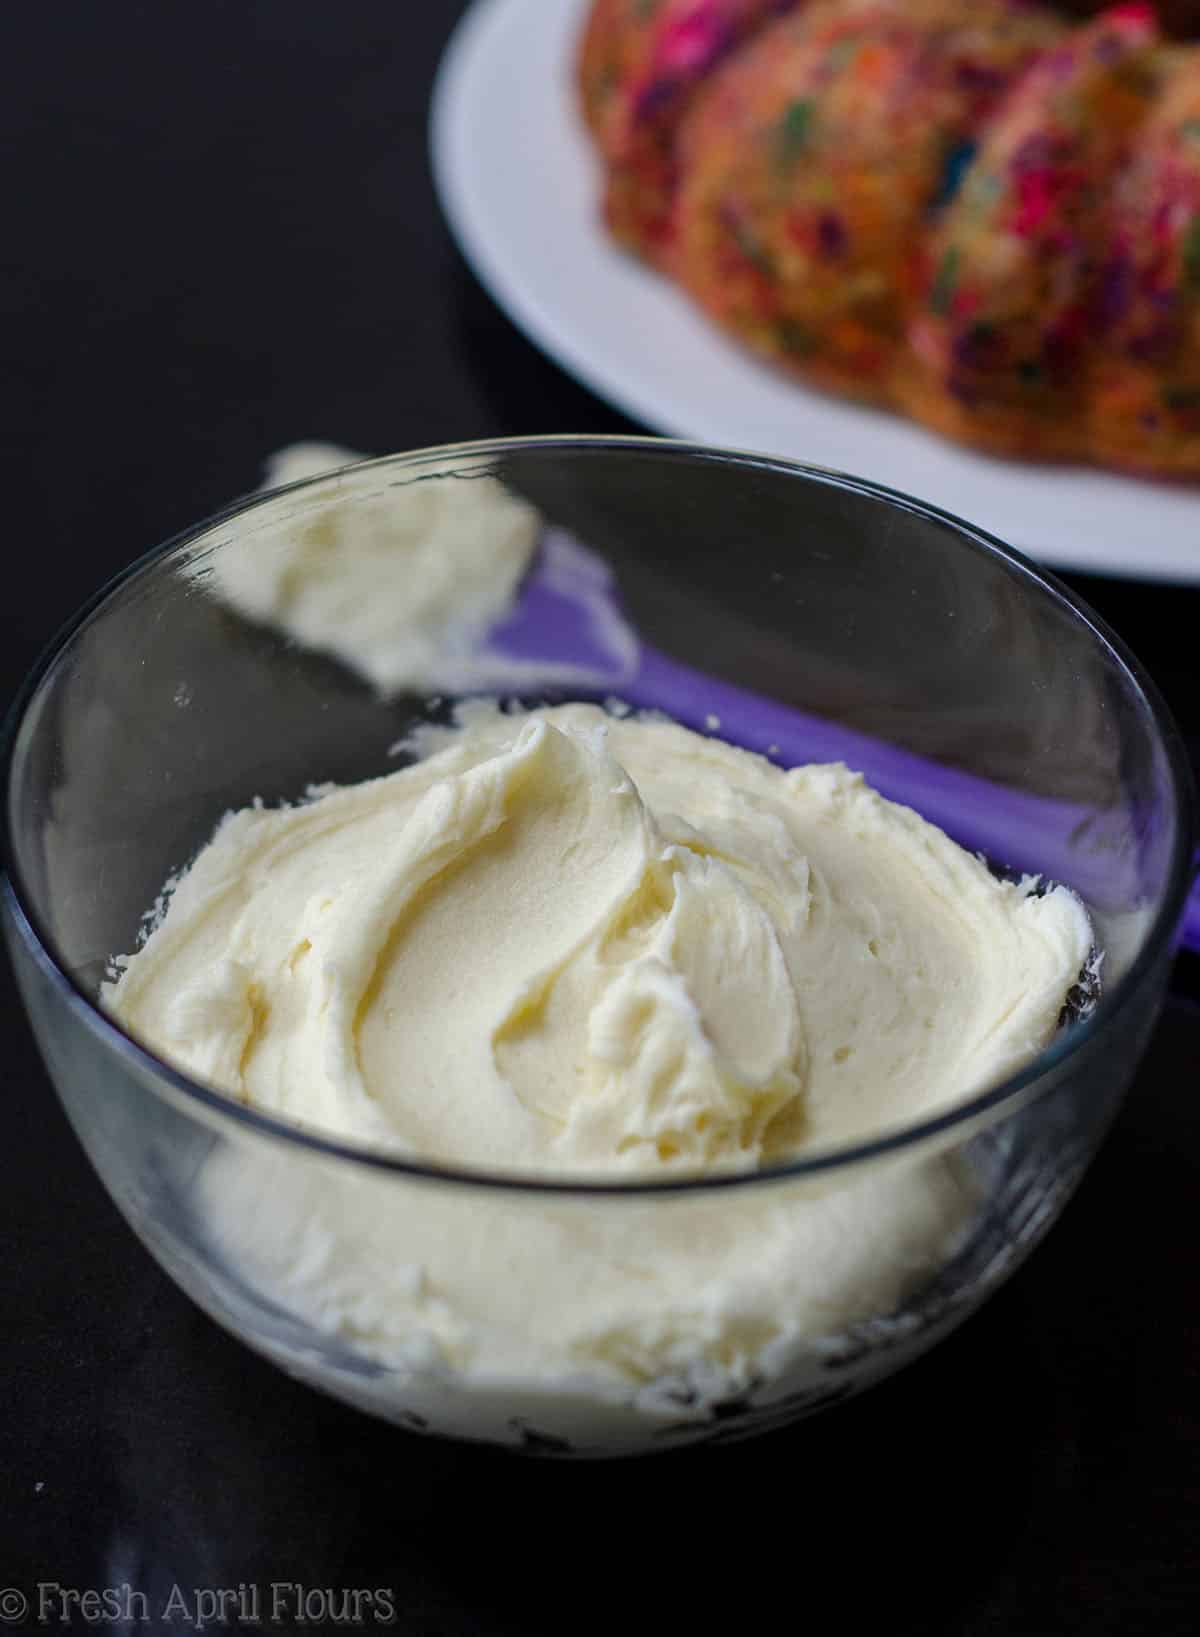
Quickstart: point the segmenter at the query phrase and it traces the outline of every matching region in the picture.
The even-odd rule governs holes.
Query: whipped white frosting
[[[840,764],[789,770],[669,723],[612,718],[594,706],[572,705],[515,717],[484,706],[419,764],[288,810],[249,809],[227,817],[175,891],[163,921],[105,996],[124,1023],[183,1068],[252,1104],[327,1131],[451,1163],[510,1171],[628,1173],[744,1169],[787,1154],[867,1136],[944,1108],[1004,1076],[1045,1043],[1090,949],[1088,920],[1070,893],[1003,881],[913,812],[884,800]]]
[[[913,812],[886,802],[840,764],[782,771],[765,760],[659,720],[617,719],[585,704],[514,715],[477,703],[456,729],[423,729],[416,764],[288,809],[232,813],[170,895],[164,916],[103,997],[117,1018],[173,1062],[252,1105],[359,1142],[487,1170],[638,1178],[738,1172],[883,1131],[952,1105],[1016,1067],[1048,1039],[1091,945],[1087,916],[1069,892],[1002,881]],[[890,1313],[955,1251],[980,1199],[970,1167],[928,1148],[839,1174],[680,1198],[565,1200],[432,1186],[284,1152],[226,1145],[197,1177],[199,1205],[221,1254],[272,1301],[387,1369],[376,1383],[337,1389],[385,1413],[420,1412],[448,1429],[494,1435],[526,1401],[536,1421],[599,1440],[603,1415],[704,1416],[706,1404],[802,1366],[857,1321]]]

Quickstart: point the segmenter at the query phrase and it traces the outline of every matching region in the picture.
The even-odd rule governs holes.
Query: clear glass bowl
[[[21,988],[50,1072],[80,1138],[119,1208],[166,1271],[216,1320],[296,1376],[398,1424],[548,1453],[613,1454],[744,1435],[837,1402],[913,1358],[967,1316],[1012,1272],[1062,1210],[1124,1093],[1162,1000],[1190,871],[1193,824],[1187,767],[1174,728],[1148,679],[1101,622],[1048,577],[977,530],[902,495],[786,461],[642,439],[543,438],[447,448],[373,461],[241,503],[136,563],[68,623],[36,668],[10,718],[7,741],[5,926]],[[327,523],[375,528],[424,485],[468,483],[484,472],[535,506],[586,585],[542,584],[523,615],[485,639],[518,663],[525,698],[624,697],[788,760],[843,758],[1002,866],[1065,880],[1087,901],[1103,956],[1100,999],[1080,989],[1051,1045],[1015,1078],[933,1119],[744,1178],[641,1183],[515,1178],[407,1162],[265,1116],[187,1078],[128,1037],[96,1004],[110,956],[134,948],[145,911],[231,807],[296,798],[312,783],[352,781],[396,767],[394,748],[418,722],[446,715],[445,688],[383,692],[336,658],[240,613],[214,592],[213,565],[245,563]],[[690,1271],[681,1297],[658,1315],[656,1337],[609,1314],[611,1332],[568,1373],[540,1379],[445,1356],[396,1292],[405,1281],[453,1287],[454,1265],[412,1268],[407,1236],[419,1222],[423,1255],[495,1257],[495,1312],[466,1315],[468,1333],[503,1321],[515,1334],[565,1323],[538,1276],[552,1256],[581,1292],[620,1290],[621,1268],[665,1248]],[[779,1283],[776,1323],[752,1335],[713,1331],[705,1284],[716,1258],[752,1264],[765,1216],[814,1247],[804,1291]],[[961,1205],[949,1233],[923,1226],[923,1190],[952,1176]],[[875,1227],[819,1241],[811,1225],[864,1220]]]

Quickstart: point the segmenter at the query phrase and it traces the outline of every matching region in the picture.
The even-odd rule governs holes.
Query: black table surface
[[[354,1607],[302,1592],[378,1590],[358,1608],[364,1624],[423,1634],[686,1630],[704,1618],[821,1629],[869,1618],[885,1633],[1181,1633],[1195,1628],[1200,1580],[1200,1330],[1195,1303],[1200,960],[1181,955],[1169,1004],[1129,1100],[1084,1185],[1049,1240],[990,1306],[911,1371],[825,1417],[744,1445],[600,1465],[542,1462],[422,1440],[347,1410],[290,1381],[217,1329],[160,1273],[120,1220],[67,1129],[8,981],[3,986],[0,1236],[0,1621],[39,1631],[38,1604],[59,1629],[194,1630],[222,1589],[226,1630],[256,1611],[265,1629],[347,1624]],[[0,700],[8,701],[45,640],[83,597],[126,561],[257,483],[264,452],[306,436],[378,452],[495,434],[639,430],[541,356],[494,307],[461,260],[440,217],[428,172],[426,122],[432,74],[461,5],[451,0],[210,0],[11,7],[0,52],[0,131],[8,182],[3,220],[7,596],[0,600]],[[1071,584],[1116,626],[1155,675],[1200,762],[1200,591],[1071,576]],[[55,1586],[121,1595],[67,1618]]]

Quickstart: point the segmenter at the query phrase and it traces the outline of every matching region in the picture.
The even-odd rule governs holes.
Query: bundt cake
[[[650,260],[656,260],[669,231],[669,217],[676,180],[675,136],[692,97],[714,67],[769,18],[791,9],[799,0],[596,0],[584,31],[579,56],[579,80],[584,116],[606,165],[606,182],[603,209],[607,227],[619,243]]]
[[[919,278],[922,227],[936,199],[952,190],[978,130],[1011,80],[1063,32],[1049,15],[1001,0],[911,0],[903,4],[823,4],[819,0],[762,33],[714,82],[680,133],[681,180],[677,191],[668,267],[703,308],[765,355],[790,363],[821,385],[885,402]]]
[[[909,330],[910,350],[894,377],[897,399],[911,414],[945,433],[987,447],[1022,455],[1071,456],[1086,433],[1089,353],[1099,339],[1095,298],[1111,225],[1109,190],[1154,99],[1157,61],[1152,23],[1147,12],[1119,11],[1078,29],[1031,67],[988,132],[953,201],[928,237],[929,269]]]
[[[606,220],[617,239],[673,276],[710,316],[761,354],[815,385],[900,409],[947,436],[1008,455],[1074,460],[1200,478],[1200,47],[1165,43],[1145,5],[1120,5],[1084,23],[1018,0],[597,0],[579,54],[585,111],[607,169]]]
[[[1106,464],[1200,474],[1200,52],[1182,50],[1169,55],[1164,88],[1142,130],[1132,158],[1116,189],[1097,302],[1104,343],[1096,352],[1089,396],[1089,446],[1094,458]]]

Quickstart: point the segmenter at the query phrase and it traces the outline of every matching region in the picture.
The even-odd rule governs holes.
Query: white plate
[[[672,286],[611,246],[597,221],[598,170],[575,109],[572,53],[589,0],[474,0],[445,51],[433,97],[431,136],[434,177],[444,211],[465,254],[496,300],[535,342],[602,396],[658,431],[697,440],[782,454],[862,475],[920,497],[971,520],[1043,561],[1073,569],[1200,583],[1200,491],[1075,468],[1046,468],[999,460],[956,447],[899,418],[818,395],[775,375],[724,338]]]

